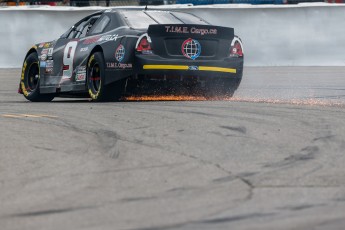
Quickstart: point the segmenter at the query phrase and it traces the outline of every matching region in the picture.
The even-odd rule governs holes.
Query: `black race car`
[[[234,28],[215,26],[196,16],[188,13],[151,10],[137,10],[111,9],[92,14],[79,21],[58,39],[53,41],[40,43],[32,47],[26,55],[22,70],[19,91],[27,99],[31,101],[49,101],[58,96],[89,96],[95,101],[112,101],[120,99],[123,95],[133,93],[140,89],[153,87],[155,92],[165,89],[169,89],[169,85],[177,83],[192,91],[194,89],[205,96],[231,96],[238,87],[242,78],[243,66],[243,49],[241,39],[234,35]],[[159,85],[154,83],[164,83]]]

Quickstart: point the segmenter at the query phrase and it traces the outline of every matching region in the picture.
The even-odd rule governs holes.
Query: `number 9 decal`
[[[74,57],[78,42],[76,41],[70,41],[70,42],[66,44],[64,51],[63,60],[63,79],[71,78],[72,77],[73,69],[73,63]]]

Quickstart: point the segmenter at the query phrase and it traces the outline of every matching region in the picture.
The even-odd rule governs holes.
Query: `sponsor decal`
[[[84,52],[88,51],[88,47],[84,47],[80,49],[80,52]]]
[[[42,54],[40,57],[41,60],[43,61],[47,60],[47,54]]]
[[[49,48],[48,51],[48,56],[52,56],[53,54],[53,48]]]
[[[132,67],[132,63],[119,63],[111,62],[107,62],[106,64],[107,68],[114,69],[132,69],[133,65]]]
[[[42,47],[46,44],[44,43],[40,43],[39,46],[39,48],[44,48]]]
[[[45,73],[48,73],[49,74],[53,72],[53,68],[51,67],[47,68],[49,67],[46,67]]]
[[[189,34],[190,32],[188,27],[176,26],[165,26],[166,32],[169,33],[174,33],[185,34]]]
[[[118,37],[118,34],[114,34],[116,35],[105,35],[98,39],[100,40],[97,41],[116,41]]]
[[[86,66],[79,66],[77,69],[75,80],[78,81],[85,81],[86,77]]]
[[[48,68],[52,68],[54,63],[54,61],[52,60],[47,60],[46,63],[46,67]]]
[[[200,29],[193,27],[192,27],[190,31],[191,34],[199,34],[203,36],[204,35],[216,35],[217,33],[217,29]]]
[[[193,70],[194,71],[199,70],[199,67],[197,66],[190,66],[189,65],[188,70]]]
[[[165,31],[168,33],[186,34],[197,34],[202,36],[207,35],[215,35],[218,33],[217,29],[203,29],[194,27],[188,28],[190,27],[178,26],[165,26]]]
[[[84,73],[77,73],[76,76],[76,81],[85,81],[86,77],[86,72]]]
[[[47,67],[46,66],[46,62],[45,61],[41,61],[40,63],[40,67],[43,68]]]
[[[194,60],[200,56],[201,52],[201,45],[197,40],[190,38],[186,40],[185,40],[182,45],[181,48],[182,54],[186,57],[190,59]]]
[[[120,62],[124,59],[125,53],[125,48],[121,43],[117,48],[115,52],[115,59],[119,62]]]
[[[45,48],[49,48],[51,45],[51,43],[49,42],[47,43],[46,43],[42,46]]]
[[[48,53],[48,49],[42,49],[41,54],[47,54]]]
[[[100,36],[96,36],[88,38],[83,41],[83,44],[91,44],[97,42],[100,38]]]

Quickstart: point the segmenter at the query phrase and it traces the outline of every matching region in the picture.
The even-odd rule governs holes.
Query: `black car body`
[[[218,94],[231,96],[237,88],[241,81],[243,69],[243,48],[241,40],[234,33],[234,29],[229,27],[223,27],[211,25],[206,21],[188,13],[163,11],[139,10],[111,9],[92,14],[81,20],[73,26],[57,40],[37,44],[31,48],[27,54],[23,66],[19,90],[29,101],[49,101],[58,96],[89,95],[94,101],[102,101],[117,100],[124,94],[140,88],[144,83],[156,81],[165,82],[171,80],[198,85],[206,94],[217,91]]]

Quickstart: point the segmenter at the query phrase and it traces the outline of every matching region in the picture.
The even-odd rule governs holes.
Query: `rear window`
[[[171,12],[171,14],[172,14],[179,19],[185,24],[193,24],[210,25],[207,22],[193,15],[179,12]]]
[[[155,21],[142,11],[124,11],[120,12],[122,13],[129,27],[139,29],[146,29],[151,24],[157,24],[157,22]]]
[[[121,12],[129,27],[137,29],[147,29],[149,25],[154,24],[196,24],[209,25],[208,23],[197,17],[193,15],[185,13],[177,12],[154,11],[123,11]]]
[[[160,24],[183,24],[183,22],[169,12],[159,11],[147,11],[145,13],[155,20]]]

